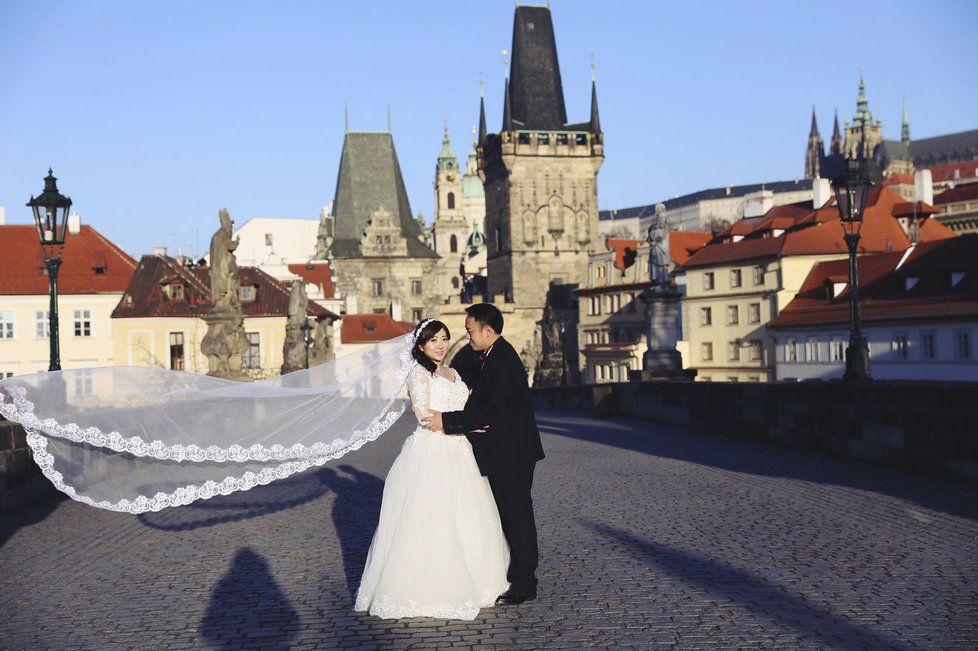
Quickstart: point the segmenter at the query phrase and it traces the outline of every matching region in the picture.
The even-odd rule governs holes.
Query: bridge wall
[[[0,419],[0,513],[7,513],[43,501],[53,498],[59,494],[54,487],[42,474],[38,466],[34,463],[30,449],[27,444],[25,431],[19,424]]]
[[[723,383],[655,381],[533,389],[535,407],[590,411],[595,416],[628,416],[677,424],[721,434],[760,440],[978,485],[978,383],[891,382],[876,381],[859,386],[839,382],[809,383]]]

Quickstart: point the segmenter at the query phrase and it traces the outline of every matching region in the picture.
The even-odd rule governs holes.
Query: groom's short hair
[[[503,316],[499,309],[494,305],[490,303],[477,303],[466,308],[466,313],[473,318],[480,327],[490,326],[496,333],[501,335],[503,331],[504,321]]]

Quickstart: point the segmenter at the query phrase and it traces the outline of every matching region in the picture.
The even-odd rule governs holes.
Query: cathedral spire
[[[837,154],[842,155],[844,147],[838,119],[838,113],[836,109],[834,119],[834,126],[831,140],[830,149],[831,154]]]
[[[857,98],[857,110],[852,121],[852,126],[856,128],[864,125],[869,127],[873,122],[873,117],[868,108],[868,99],[865,90],[865,85],[862,71],[860,77],[859,90]]]
[[[806,154],[805,165],[805,179],[811,179],[820,178],[822,165],[825,157],[824,148],[824,143],[819,133],[817,125],[815,110],[813,105],[811,125]]]
[[[812,110],[812,114],[810,132],[810,137],[820,137],[817,125],[816,114],[814,104]]]
[[[483,146],[486,138],[487,131],[484,102],[484,97],[480,95],[480,111],[478,133],[477,141],[479,146]]]
[[[906,98],[904,95],[901,134],[901,141],[905,144],[909,144],[911,140],[910,133],[910,128]]]
[[[457,168],[457,158],[451,146],[448,131],[447,117],[444,122],[444,131],[441,150],[437,162],[437,169],[453,169]]]

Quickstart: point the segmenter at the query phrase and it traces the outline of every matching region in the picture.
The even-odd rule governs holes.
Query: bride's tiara
[[[414,336],[414,343],[417,343],[421,333],[425,327],[437,319],[430,318],[421,322],[419,326],[416,328]]]

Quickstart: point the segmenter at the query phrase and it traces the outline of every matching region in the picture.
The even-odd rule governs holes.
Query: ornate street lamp
[[[49,278],[50,307],[49,311],[50,347],[50,356],[49,371],[60,371],[59,333],[57,303],[57,276],[62,260],[62,255],[67,235],[67,222],[72,201],[58,192],[56,180],[50,168],[48,175],[45,179],[44,191],[37,197],[32,196],[26,205],[32,208],[36,227]]]
[[[307,370],[310,366],[310,350],[312,343],[311,331],[313,330],[313,326],[306,319],[301,326],[299,326],[302,333],[305,351],[305,367]]]
[[[846,158],[844,171],[833,179],[832,183],[836,196],[841,223],[849,255],[850,315],[851,327],[849,344],[846,356],[846,368],[843,378],[849,381],[862,381],[870,378],[868,345],[860,330],[858,276],[857,271],[857,247],[860,236],[869,188],[880,183],[882,175],[879,167],[873,160]]]

